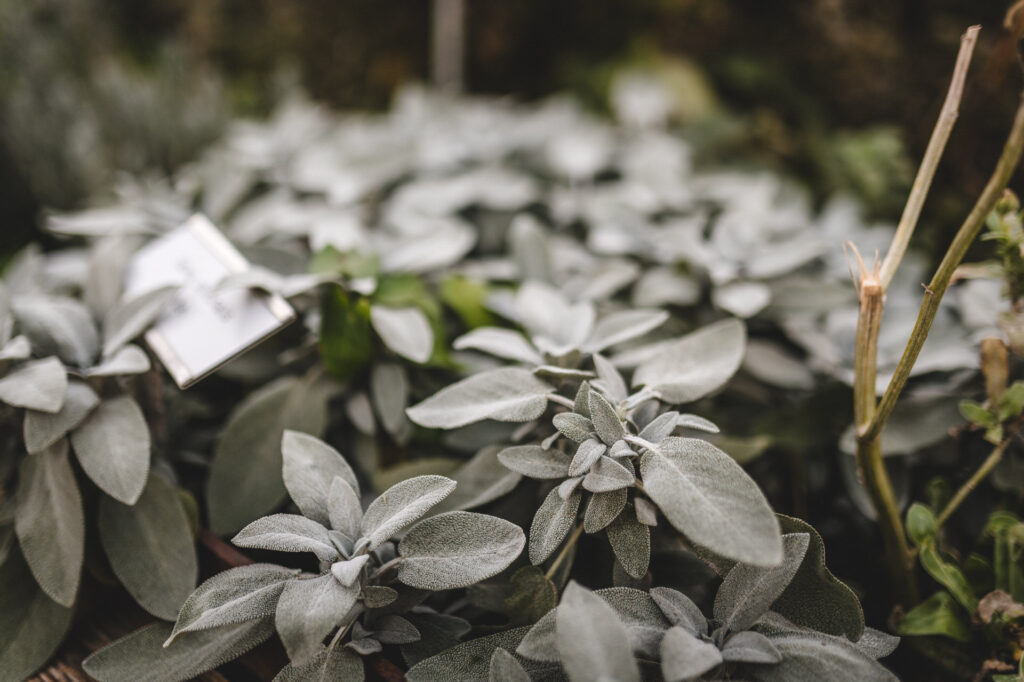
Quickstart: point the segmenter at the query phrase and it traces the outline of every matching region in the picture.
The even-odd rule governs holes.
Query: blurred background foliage
[[[980,190],[1002,143],[1019,85],[1015,42],[1023,28],[1008,0],[781,0],[769,3],[752,0],[467,0],[466,90],[532,99],[569,89],[601,109],[612,72],[630,65],[656,69],[677,87],[678,118],[691,127],[705,161],[769,165],[804,178],[820,198],[837,189],[855,190],[877,217],[896,219],[941,104],[961,32],[975,22],[984,27],[961,113],[922,220],[921,240],[935,252],[941,250]],[[314,97],[338,107],[383,109],[397,84],[428,78],[430,3],[426,1],[314,0],[0,0],[0,201],[5,208],[0,255],[35,237],[40,207],[73,208],[114,184],[118,172],[166,171],[188,159],[216,137],[232,114],[257,115],[267,111],[284,83],[298,79]]]

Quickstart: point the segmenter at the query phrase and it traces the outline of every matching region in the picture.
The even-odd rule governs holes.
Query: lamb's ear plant
[[[301,514],[279,513],[251,522],[232,539],[243,548],[314,554],[317,568],[313,572],[267,563],[257,563],[230,569],[207,580],[186,599],[173,626],[160,624],[136,632],[87,659],[84,667],[99,680],[187,679],[235,657],[277,631],[291,662],[277,677],[282,680],[333,679],[363,679],[362,657],[380,652],[385,645],[397,645],[409,658],[436,654],[437,639],[423,641],[422,631],[442,630],[457,638],[469,630],[468,623],[454,616],[438,613],[423,603],[435,592],[463,588],[501,573],[521,554],[526,536],[517,525],[492,516],[459,510],[424,516],[455,489],[456,482],[441,476],[420,476],[404,480],[385,491],[363,510],[357,478],[343,457],[333,448],[309,435],[287,430],[283,438],[283,476],[288,492]]]

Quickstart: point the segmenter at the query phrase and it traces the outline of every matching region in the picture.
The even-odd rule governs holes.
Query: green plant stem
[[[555,559],[545,574],[546,579],[551,580],[555,574],[558,568],[568,555],[571,549],[579,539],[583,531],[584,527],[583,523],[579,523],[576,527]]]
[[[997,445],[974,473],[958,490],[942,510],[936,519],[936,529],[940,528],[964,501],[991,472],[999,462],[1016,432],[1005,438]]]
[[[934,127],[891,244],[882,265],[880,276],[883,289],[887,290],[905,253],[920,216],[921,211],[947,142],[958,116],[958,111],[968,69],[981,26],[972,26],[963,34],[954,70],[941,113]]]
[[[931,281],[925,288],[925,294],[914,329],[894,374],[870,422],[859,430],[860,437],[866,440],[878,438],[906,383],[927,336],[944,294],[956,269],[982,228],[986,219],[1001,196],[1019,162],[1024,145],[1024,98],[1022,98],[1015,115],[1012,127],[994,171],[979,198],[958,231]]]

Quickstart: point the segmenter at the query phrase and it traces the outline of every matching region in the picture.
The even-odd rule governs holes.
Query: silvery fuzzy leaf
[[[198,574],[198,564],[190,524],[177,489],[159,475],[150,476],[145,489],[134,506],[127,506],[105,495],[100,501],[98,520],[100,540],[112,570],[137,603],[150,613],[165,620],[175,620],[180,608],[195,587]]]
[[[583,479],[583,476],[577,476],[575,477],[567,478],[557,486],[557,490],[560,497],[564,500],[568,498],[577,488]]]
[[[345,403],[345,412],[348,419],[363,435],[373,436],[376,432],[376,423],[370,399],[365,391],[360,391],[351,395]]]
[[[388,348],[397,354],[418,363],[423,363],[430,359],[434,344],[433,332],[425,314],[416,307],[395,308],[373,305],[370,310],[370,318],[374,329]]]
[[[592,390],[589,395],[589,412],[595,431],[601,440],[607,445],[611,445],[624,438],[627,432],[620,417],[614,407],[599,393]]]
[[[23,433],[26,449],[30,454],[36,454],[51,446],[66,435],[68,431],[78,426],[100,402],[95,392],[86,384],[78,382],[69,382],[63,407],[56,413],[49,413],[33,410],[26,410],[23,425]]]
[[[31,344],[27,337],[23,335],[19,335],[3,343],[0,349],[0,361],[19,360],[23,360],[29,358],[31,354]]]
[[[372,585],[368,585],[363,588],[362,598],[365,605],[369,608],[381,608],[393,603],[398,597],[398,592],[394,589],[386,586]]]
[[[563,593],[561,602],[555,611],[557,645],[563,667],[572,682],[588,682],[592,680],[609,679],[625,682],[639,682],[640,676],[629,642],[629,635],[614,609],[598,596],[571,580]]]
[[[573,412],[584,416],[589,419],[591,416],[589,404],[589,397],[591,390],[589,382],[583,380],[578,389],[574,401]]]
[[[299,665],[315,656],[318,648],[328,633],[343,621],[357,601],[358,589],[344,587],[329,573],[317,577],[293,579],[286,583],[277,603],[274,621],[277,631],[293,664]]]
[[[480,327],[458,337],[451,346],[457,350],[471,349],[481,351],[495,356],[533,365],[539,365],[543,363],[543,358],[519,332],[507,329],[495,327]]]
[[[722,659],[727,662],[758,664],[774,664],[782,661],[782,656],[770,639],[755,631],[741,631],[734,634],[727,639],[721,651]]]
[[[720,388],[738,369],[743,357],[747,330],[739,320],[726,320],[706,327],[672,342],[653,357],[639,365],[633,375],[633,387],[644,386],[660,394],[665,401],[674,404],[691,402]]]
[[[139,347],[135,345],[126,345],[117,350],[109,358],[105,359],[97,365],[85,370],[82,374],[87,378],[126,375],[146,373],[151,367],[151,363],[148,355]]]
[[[568,468],[567,475],[572,476],[581,476],[587,473],[591,468],[602,456],[607,451],[607,446],[594,438],[590,438],[580,443]]]
[[[771,301],[771,289],[763,283],[748,281],[739,281],[715,287],[712,291],[711,299],[715,306],[727,312],[740,318],[746,319],[754,316],[765,309]]]
[[[329,490],[327,501],[327,515],[330,527],[340,532],[353,541],[359,538],[361,533],[360,526],[362,519],[362,508],[357,492],[340,476],[335,476]]]
[[[418,519],[452,492],[456,486],[456,482],[443,476],[429,475],[407,479],[392,486],[371,503],[364,513],[361,523],[362,535],[369,539],[371,549],[376,548],[400,531]]]
[[[853,643],[858,650],[876,660],[887,656],[893,653],[900,643],[900,638],[870,627],[866,627],[863,632],[860,638]]]
[[[639,523],[633,515],[627,514],[620,514],[606,529],[608,540],[619,563],[631,577],[638,579],[642,578],[646,575],[649,565],[651,548],[649,527]]]
[[[63,406],[67,392],[67,377],[64,368],[56,357],[27,362],[0,379],[0,401],[10,405],[50,413],[58,413]]]
[[[408,382],[406,373],[403,367],[394,363],[381,363],[373,366],[370,379],[371,396],[378,415],[386,431],[399,442],[404,441],[411,432],[411,426],[405,414],[408,397]]]
[[[657,525],[657,508],[649,501],[641,497],[636,497],[634,500],[637,520],[645,525],[653,527]]]
[[[320,682],[335,680],[347,682],[363,682],[365,675],[363,660],[361,655],[348,646],[336,646],[331,649],[321,646],[310,660],[302,665],[288,664],[273,678],[273,682],[309,682],[313,680]]]
[[[667,312],[658,310],[638,310],[619,311],[605,316],[594,325],[593,330],[582,346],[583,350],[593,353],[643,335],[664,323],[669,317]]]
[[[783,558],[781,537],[777,520],[756,484],[731,457],[703,440],[670,437],[661,442],[657,451],[649,451],[641,459],[640,470],[645,490],[673,525],[693,542],[727,558],[761,566],[776,566]]]
[[[574,412],[557,413],[553,418],[552,423],[561,434],[577,443],[581,443],[592,437],[593,431],[593,424],[588,418]]]
[[[568,534],[575,522],[582,495],[576,491],[563,500],[557,488],[550,491],[533,518],[529,534],[529,556],[532,564],[537,565],[546,560],[558,547]]]
[[[81,495],[69,461],[66,441],[59,442],[45,451],[22,460],[19,470],[19,478],[14,519],[14,526],[21,551],[38,585],[49,597],[62,606],[69,607],[74,604],[80,579],[84,556],[85,526]]]
[[[809,631],[805,633],[789,633],[770,636],[771,641],[782,656],[782,662],[772,666],[763,666],[758,669],[758,679],[768,682],[816,682],[820,680],[834,680],[838,682],[856,682],[864,680],[877,680],[881,682],[896,681],[896,677],[875,660],[861,652],[851,643],[844,639],[817,634]]]
[[[678,415],[677,426],[692,429],[713,433],[719,433],[720,429],[712,422],[706,419],[693,414],[686,413]]]
[[[530,682],[530,677],[523,667],[513,655],[503,648],[497,648],[493,653],[490,662],[488,677],[488,682]]]
[[[144,210],[138,206],[122,204],[106,207],[92,208],[73,212],[47,215],[45,229],[54,233],[72,236],[99,237],[114,234],[141,233],[145,234],[150,232]]]
[[[103,682],[185,682],[238,657],[269,638],[274,632],[274,624],[268,617],[264,619],[183,634],[172,646],[165,648],[161,645],[170,635],[172,628],[171,623],[158,623],[144,627],[116,641],[86,658],[82,665],[89,675]]]
[[[632,297],[632,305],[640,307],[656,307],[670,305],[690,306],[700,301],[701,287],[700,282],[691,276],[677,272],[674,268],[666,267],[657,267],[646,270],[640,277],[633,288]]]
[[[348,560],[342,560],[334,562],[331,566],[331,572],[335,579],[345,587],[352,587],[358,579],[370,557],[367,553]]]
[[[373,638],[384,644],[405,644],[417,641],[422,637],[416,627],[405,618],[395,615],[388,615],[375,621],[373,627]]]
[[[399,554],[403,559],[398,569],[397,579],[412,587],[431,590],[457,589],[490,578],[507,568],[520,554],[526,542],[525,534],[513,523],[487,515],[455,510],[425,519],[411,528],[399,545]]]
[[[458,680],[462,682],[489,682],[489,666],[491,657],[496,649],[501,648],[511,651],[515,649],[529,628],[520,627],[464,642],[416,664],[405,674],[409,682],[438,682],[442,680]],[[528,673],[551,669],[552,666],[531,661],[521,661]]]
[[[0,678],[14,680],[27,679],[51,657],[60,644],[72,621],[73,609],[64,607],[49,598],[37,585],[20,552],[15,549],[0,564],[0,581],[5,587],[0,593]]]
[[[544,229],[534,217],[528,214],[521,214],[514,217],[508,229],[508,249],[518,268],[521,281],[535,280],[545,282],[553,282],[554,265],[551,252]]]
[[[284,430],[289,429],[317,436],[324,431],[326,420],[326,397],[323,390],[309,381],[287,376],[272,382],[252,392],[231,414],[218,440],[206,487],[206,498],[211,529],[220,534],[233,533],[250,521],[276,509],[288,497],[281,474],[283,467],[282,444]]]
[[[497,454],[497,458],[501,464],[510,470],[532,478],[543,479],[559,479],[568,475],[571,460],[568,456],[558,450],[548,449],[535,445],[506,447]]]
[[[535,624],[523,630],[528,630],[522,638],[516,650],[517,654],[532,661],[548,663],[560,663],[560,658],[556,638],[556,628],[555,609],[552,609],[539,619]]]
[[[664,587],[655,587],[650,590],[650,595],[664,615],[672,625],[681,627],[695,636],[706,635],[708,631],[708,623],[700,608],[687,596],[676,590]]]
[[[317,522],[299,515],[279,513],[259,519],[249,524],[232,538],[232,543],[240,547],[263,549],[288,552],[312,552],[322,561],[334,561],[339,559],[339,554],[328,534],[327,529]]]
[[[292,499],[306,517],[325,525],[331,522],[328,503],[334,478],[339,477],[358,495],[359,486],[356,476],[341,454],[318,438],[301,432],[285,429],[281,442],[281,449],[283,461],[282,472],[284,484]]]
[[[661,667],[665,682],[680,682],[697,678],[724,662],[722,655],[713,643],[701,640],[681,627],[673,627],[666,632],[661,644]]]
[[[614,403],[620,403],[626,400],[628,396],[628,392],[626,384],[623,378],[619,372],[611,362],[599,354],[593,354],[593,362],[601,384],[596,387],[600,390]]]
[[[809,535],[805,533],[791,533],[783,536],[783,562],[777,566],[765,568],[740,563],[733,567],[726,576],[716,595],[714,607],[714,618],[727,631],[736,632],[748,629],[766,612],[787,587],[802,564],[809,544]]]
[[[755,339],[749,341],[742,365],[744,370],[755,378],[768,384],[783,388],[807,390],[813,388],[815,384],[814,374],[806,363],[796,359],[790,353],[784,352],[777,344]]]
[[[273,615],[276,609],[277,601],[286,582],[296,577],[300,571],[271,564],[257,563],[228,569],[209,578],[190,594],[182,605],[173,629],[164,646],[170,645],[183,633],[254,621]]]
[[[124,300],[108,312],[103,321],[103,356],[108,357],[124,345],[140,335],[156,320],[177,296],[179,286],[167,286],[150,291],[130,299]]]
[[[593,379],[595,375],[590,371],[547,364],[544,364],[534,368],[533,373],[540,378],[549,378],[554,379],[556,383],[567,380],[586,380]]]
[[[450,217],[438,218],[418,219],[425,227],[422,233],[415,235],[405,235],[399,240],[381,240],[377,247],[381,268],[385,272],[409,272],[418,273],[429,272],[447,267],[459,261],[472,249],[476,241],[477,233],[473,227],[458,219]]]
[[[617,460],[606,456],[601,456],[590,468],[583,480],[582,484],[585,489],[594,493],[608,492],[634,485],[636,480],[633,473]]]
[[[591,334],[594,325],[595,313],[593,306],[587,302],[572,304],[556,289],[549,285],[533,281],[529,281],[521,285],[516,295],[515,304],[518,320],[528,332],[534,343],[540,350],[558,356],[579,348]]]
[[[414,613],[406,613],[405,618],[411,622],[420,633],[421,637],[417,642],[401,645],[400,650],[403,658],[409,667],[413,666],[426,659],[459,645],[461,638],[468,634],[471,628],[469,622],[457,617],[425,611]]]
[[[584,529],[589,535],[604,529],[620,515],[625,507],[628,495],[625,487],[615,490],[591,495],[588,504],[584,517]]]
[[[34,295],[12,297],[11,307],[22,333],[28,337],[36,354],[57,354],[65,363],[78,367],[91,366],[100,351],[100,339],[90,312],[82,303],[70,298]]]
[[[505,467],[497,457],[502,448],[496,445],[484,447],[450,476],[458,483],[455,491],[440,504],[439,508],[445,511],[470,509],[484,505],[497,499],[512,491],[518,485],[522,475]]]
[[[825,250],[825,244],[814,235],[800,234],[794,237],[775,243],[763,245],[750,253],[746,266],[747,273],[752,277],[758,279],[771,279],[795,270],[819,257]]]
[[[612,457],[631,457],[637,454],[625,440],[618,440],[608,449],[608,455]]]
[[[884,456],[888,457],[910,454],[921,451],[942,441],[949,437],[950,429],[965,422],[959,408],[959,401],[949,394],[941,394],[934,397],[923,397],[909,396],[894,409],[881,434],[881,440]],[[854,455],[856,450],[856,440],[854,424],[850,424],[844,431],[839,440],[839,446],[842,452],[849,455]]]
[[[633,650],[640,658],[653,659],[657,657],[658,645],[664,632],[670,625],[648,593],[642,590],[626,587],[613,587],[594,591],[611,606],[627,629]]]
[[[115,499],[125,504],[132,505],[138,500],[146,485],[150,466],[150,431],[141,409],[131,396],[124,395],[103,401],[91,413],[82,424],[71,432],[71,444],[84,471],[102,490]]]
[[[124,276],[131,259],[138,246],[134,238],[113,237],[96,240],[89,251],[86,277],[83,287],[83,299],[95,318],[99,319],[120,300],[123,290]]]
[[[517,368],[498,368],[473,375],[445,388],[406,411],[411,420],[423,426],[448,429],[462,426],[485,419],[510,422],[526,422],[541,417],[547,406],[547,394],[553,390],[551,386],[538,379],[528,370]]]
[[[680,416],[678,412],[670,411],[662,414],[655,418],[642,429],[638,435],[641,438],[655,444],[659,443],[667,437],[671,435],[679,423]]]

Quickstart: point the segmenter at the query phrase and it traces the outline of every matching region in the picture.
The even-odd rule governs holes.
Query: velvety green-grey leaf
[[[493,501],[512,491],[522,478],[521,474],[511,471],[502,464],[497,456],[502,448],[496,445],[484,447],[476,453],[473,458],[450,475],[457,483],[456,490],[437,507],[443,511],[472,509]]]
[[[605,316],[596,323],[592,332],[584,344],[583,349],[589,352],[598,352],[606,348],[643,335],[659,326],[668,319],[668,313],[664,311],[635,309],[616,312]]]
[[[108,495],[125,504],[134,504],[142,493],[148,477],[150,464],[150,431],[141,409],[131,396],[123,395],[101,402],[82,424],[71,433],[71,442],[83,470]]]
[[[634,503],[637,519],[644,524],[652,527],[657,525],[657,507],[647,500],[640,497],[635,497]]]
[[[575,522],[582,495],[576,491],[563,500],[556,487],[550,491],[533,518],[529,534],[529,557],[532,564],[537,565],[546,560],[558,547],[565,538]]]
[[[653,443],[658,443],[665,438],[671,435],[677,425],[679,417],[679,413],[674,411],[669,411],[658,416],[645,426],[639,433],[639,437]]]
[[[373,305],[370,310],[370,318],[374,329],[386,346],[397,354],[419,363],[426,362],[430,357],[434,344],[433,332],[425,314],[416,307],[396,308]]]
[[[591,438],[593,434],[593,426],[590,420],[584,416],[573,412],[557,413],[553,418],[552,423],[559,431],[563,435],[577,443],[581,443]]]
[[[55,356],[39,360],[26,362],[0,379],[0,402],[15,406],[50,413],[56,413],[63,407],[68,385],[66,373],[60,361]]]
[[[590,469],[583,480],[582,486],[590,492],[601,493],[624,488],[635,484],[635,477],[633,473],[617,460],[606,456],[600,456]]]
[[[661,667],[665,682],[679,682],[696,678],[711,670],[722,663],[723,659],[722,655],[714,644],[699,639],[682,627],[672,627],[665,634],[661,643]]]
[[[98,355],[100,347],[99,335],[88,308],[78,301],[70,298],[51,296],[27,295],[14,297],[11,302],[11,308],[17,320],[20,331],[30,339],[34,353],[44,355],[55,354],[67,364],[82,368],[90,366]]]
[[[99,377],[140,374],[149,370],[151,366],[150,359],[142,349],[135,345],[126,345],[114,352],[109,358],[105,359],[99,364],[88,369],[82,373],[87,377]]]
[[[893,653],[900,643],[900,638],[870,627],[866,627],[862,635],[857,641],[853,642],[854,646],[863,653],[875,659],[883,658]]]
[[[548,663],[557,663],[561,660],[557,645],[555,612],[553,608],[537,621],[533,626],[529,627],[515,651],[519,655],[532,661]]]
[[[411,427],[405,413],[408,397],[408,381],[404,367],[395,363],[380,363],[373,366],[371,373],[371,394],[376,411],[387,433],[400,442],[406,437]]]
[[[634,652],[642,658],[656,659],[661,636],[670,624],[650,595],[642,590],[628,587],[613,587],[594,591],[595,593],[611,605],[627,629]]]
[[[397,577],[402,582],[416,588],[433,590],[456,589],[487,579],[507,568],[520,554],[526,541],[523,531],[515,524],[492,516],[462,511],[452,511],[422,520],[411,528],[399,545],[398,551],[403,560],[399,566]]]
[[[23,435],[27,452],[34,454],[40,452],[51,446],[66,435],[68,431],[78,426],[100,402],[95,392],[86,384],[74,381],[68,383],[66,396],[63,407],[57,413],[50,413],[33,410],[26,410],[23,425]]]
[[[760,633],[753,631],[742,631],[734,634],[727,639],[721,651],[722,659],[727,662],[761,664],[773,664],[782,661],[782,655],[770,640]]]
[[[343,478],[337,475],[331,485],[327,504],[330,527],[340,532],[353,541],[359,538],[361,534],[362,507],[356,492],[352,488]]]
[[[459,644],[462,637],[470,631],[470,624],[463,619],[453,616],[429,612],[421,613],[406,613],[405,618],[411,622],[420,633],[420,640],[399,646],[403,658],[409,667],[413,666],[426,659],[439,654]]]
[[[551,386],[537,378],[529,370],[512,367],[506,367],[480,372],[447,387],[407,410],[408,417],[416,423],[428,427],[451,429],[485,419],[510,422],[526,422],[540,417],[547,406],[547,394],[552,391]]]
[[[152,290],[130,299],[122,301],[105,316],[103,323],[103,356],[108,357],[123,346],[140,335],[154,322],[177,295],[179,286],[169,286]]]
[[[719,427],[712,422],[695,414],[679,414],[676,426],[713,433],[720,433]]]
[[[606,531],[609,541],[617,559],[628,574],[634,578],[641,579],[647,572],[651,551],[649,527],[639,523],[633,515],[625,514],[620,514],[608,527]]]
[[[574,401],[573,412],[584,416],[589,419],[591,415],[589,406],[590,384],[586,381],[582,381],[578,389]]]
[[[21,680],[27,678],[45,663],[58,647],[71,623],[73,610],[60,605],[48,597],[37,585],[20,552],[15,550],[10,553],[5,561],[0,563],[0,612],[0,680]]]
[[[528,565],[519,569],[512,574],[509,583],[511,591],[501,602],[512,626],[516,625],[535,622],[557,605],[558,591],[551,579],[547,577],[543,571],[536,566]]]
[[[165,620],[175,621],[180,608],[195,587],[198,574],[198,564],[189,521],[176,488],[159,475],[152,475],[135,505],[130,507],[104,495],[100,501],[98,522],[100,539],[113,572],[131,595],[146,611]]]
[[[771,641],[782,655],[783,661],[777,665],[759,666],[756,673],[758,679],[768,682],[817,682],[824,680],[839,682],[862,682],[866,680],[885,682],[898,680],[895,676],[876,661],[860,652],[849,642],[840,638],[801,633],[772,636]]]
[[[73,606],[78,588],[84,556],[85,524],[81,496],[69,461],[66,441],[59,441],[54,446],[34,456],[23,458],[19,470],[19,483],[17,492],[14,525],[20,548],[35,579],[46,595],[62,606]]]
[[[420,634],[416,627],[405,618],[392,614],[375,621],[373,627],[373,637],[383,644],[406,644],[420,640]]]
[[[745,564],[737,564],[729,571],[718,591],[714,605],[714,619],[728,631],[735,632],[748,629],[760,616],[766,612],[787,587],[802,563],[809,543],[809,535],[804,532],[782,535],[784,557],[782,563],[774,567],[762,567]]]
[[[339,452],[316,437],[286,428],[281,439],[281,449],[283,461],[282,474],[284,484],[290,496],[305,516],[325,525],[329,523],[328,498],[334,477],[341,477],[358,495],[359,487],[355,474]]]
[[[564,500],[568,498],[576,490],[583,479],[583,476],[579,476],[565,479],[557,488],[559,496]]]
[[[742,361],[745,346],[746,332],[742,322],[732,319],[719,322],[687,335],[660,350],[654,357],[640,364],[633,375],[633,386],[644,386],[659,393],[665,401],[674,404],[691,402],[720,388],[738,369]]]
[[[258,563],[228,569],[211,577],[190,594],[181,607],[173,630],[166,643],[170,644],[182,633],[253,621],[273,615],[276,609],[277,601],[286,582],[298,575],[298,570],[270,564]]]
[[[497,648],[493,653],[490,661],[489,672],[489,682],[530,682],[530,677],[518,660],[508,651],[502,648]]]
[[[184,634],[166,649],[162,645],[170,635],[172,628],[171,623],[157,623],[133,632],[91,655],[82,662],[85,671],[100,682],[185,682],[242,655],[270,637],[274,631],[273,621],[265,619]]]
[[[584,517],[584,530],[588,533],[595,533],[605,528],[620,515],[625,507],[628,495],[625,487],[616,490],[600,493],[596,493],[590,497]]]
[[[27,337],[23,335],[19,335],[4,343],[0,348],[0,360],[23,360],[30,357],[32,351],[31,344]]]
[[[398,596],[398,592],[392,588],[385,586],[380,586],[368,585],[363,588],[363,600],[366,606],[370,608],[380,608],[388,605],[394,602]]]
[[[589,398],[590,417],[598,437],[607,445],[611,445],[625,437],[626,431],[620,418],[614,407],[597,391],[590,391]]]
[[[618,403],[626,400],[628,396],[628,390],[625,381],[620,373],[610,361],[599,354],[595,354],[592,358],[600,381],[598,388],[602,390],[613,402]]]
[[[561,602],[555,611],[557,645],[563,667],[572,682],[588,682],[605,679],[621,682],[639,682],[640,676],[631,648],[627,631],[614,610],[602,599],[571,580],[564,591]]]
[[[362,657],[348,646],[336,646],[330,650],[325,647],[321,647],[313,658],[302,665],[297,666],[290,663],[273,678],[273,682],[362,682],[365,678],[365,673]]]
[[[692,541],[727,558],[762,566],[775,566],[782,560],[782,545],[778,522],[757,485],[727,454],[703,440],[670,437],[661,442],[657,452],[647,452],[641,460],[640,470],[645,490],[673,525]]]
[[[807,533],[811,539],[803,562],[787,588],[771,607],[796,624],[833,635],[844,636],[853,641],[859,640],[864,629],[864,616],[858,597],[851,589],[832,574],[826,566],[824,542],[816,530],[802,519],[777,514],[783,533]],[[821,604],[828,604],[829,608],[821,608]]]
[[[345,588],[329,573],[313,578],[298,578],[287,582],[278,600],[274,620],[276,628],[292,662],[300,665],[314,656],[328,633],[343,620],[357,600],[358,592],[355,588]]]
[[[544,479],[559,479],[569,475],[569,468],[572,461],[568,456],[558,450],[546,449],[537,445],[526,445],[507,447],[497,454],[498,461],[508,469],[531,478]]]
[[[364,554],[353,558],[349,560],[340,560],[332,564],[331,569],[332,574],[344,587],[352,587],[358,579],[362,571],[369,559],[369,555]]]
[[[569,465],[568,472],[568,476],[580,476],[586,474],[607,450],[607,446],[594,438],[590,438],[580,443]]]
[[[706,618],[700,609],[689,597],[674,589],[663,587],[655,587],[650,590],[651,597],[671,624],[685,629],[695,635],[707,634],[708,626]]]
[[[456,488],[456,482],[443,476],[429,475],[408,479],[392,486],[370,504],[366,510],[361,523],[362,534],[369,539],[371,548],[375,548],[415,521],[446,497]]]
[[[471,349],[481,351],[499,357],[532,365],[539,365],[543,363],[543,358],[520,333],[512,330],[495,327],[479,327],[457,338],[453,343],[453,348],[457,350]]]
[[[326,422],[326,401],[322,391],[308,382],[291,377],[285,377],[253,391],[233,412],[219,438],[211,465],[206,494],[211,529],[220,534],[232,533],[251,521],[278,508],[287,496],[282,477],[282,456],[281,447],[284,430],[289,429],[319,437],[323,432]]]
[[[513,652],[529,628],[521,627],[464,642],[437,655],[417,663],[405,674],[409,682],[451,682],[455,680],[462,682],[488,682],[489,676],[490,659],[495,649],[502,648]],[[548,666],[531,661],[523,664],[528,673]]]
[[[232,539],[232,543],[240,547],[254,548],[290,552],[313,552],[321,561],[333,561],[339,558],[338,552],[331,541],[326,528],[314,521],[300,515],[280,513],[258,519],[245,527]]]

